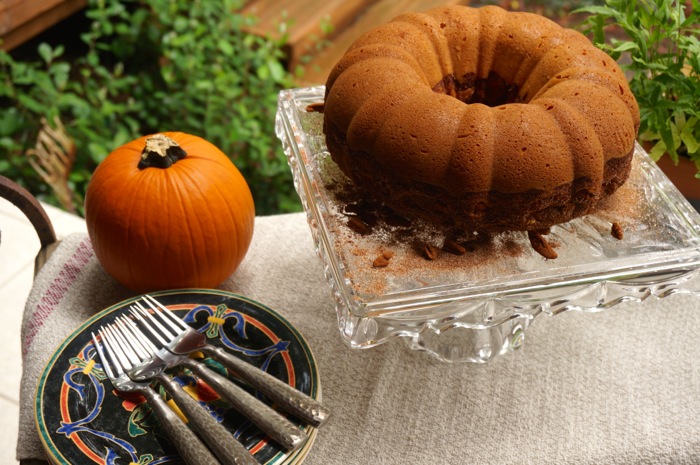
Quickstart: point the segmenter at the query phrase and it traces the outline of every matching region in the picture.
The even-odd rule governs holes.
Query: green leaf
[[[16,108],[10,108],[6,109],[0,113],[0,136],[10,136],[16,133],[22,127],[23,119]]]
[[[38,47],[37,50],[39,54],[44,61],[45,63],[50,64],[53,59],[53,53],[51,47],[48,43],[44,42],[41,42]]]
[[[603,6],[591,5],[592,6],[587,6],[576,9],[572,11],[572,14],[584,13],[588,13],[594,15],[601,15],[605,17],[615,17],[619,13],[615,10],[607,6]]]
[[[680,138],[683,143],[686,147],[689,155],[693,155],[700,151],[700,144],[696,138],[695,133],[698,129],[698,117],[694,117],[689,119],[682,129],[680,133]]]
[[[60,58],[58,57],[62,56],[65,50],[65,49],[64,45],[60,44],[54,48],[52,53],[53,55],[53,59]]]
[[[35,99],[30,96],[25,94],[18,95],[18,102],[23,106],[36,114],[41,115],[45,113],[45,109],[44,105]]]
[[[234,49],[230,42],[224,39],[220,39],[217,44],[219,49],[224,55],[229,56],[233,56],[234,52]]]
[[[661,125],[659,128],[659,132],[664,143],[667,151],[676,164],[678,159],[677,149],[678,145],[674,141],[674,137],[673,130],[671,125]]]
[[[272,60],[268,60],[268,66],[270,69],[271,75],[274,82],[283,82],[285,78],[287,72],[286,71],[278,60],[274,59]]]
[[[652,148],[649,152],[650,157],[655,161],[658,161],[663,155],[667,153],[666,146],[663,140],[659,140]],[[674,159],[672,158],[677,165],[677,157]]]
[[[61,90],[65,88],[67,84],[69,76],[70,70],[70,65],[67,63],[56,63],[51,68],[51,72],[53,76],[53,81],[56,88]]]
[[[614,47],[612,51],[619,52],[623,52],[631,50],[639,50],[639,46],[636,44],[632,42],[623,42],[619,45]]]
[[[674,117],[673,119],[676,127],[680,130],[684,129],[683,128],[686,124],[686,114],[681,111],[677,111],[674,113]]]
[[[270,75],[270,68],[266,66],[260,66],[256,71],[257,76],[260,80],[265,81],[269,79]]]

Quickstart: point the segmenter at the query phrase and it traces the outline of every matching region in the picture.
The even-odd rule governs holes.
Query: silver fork
[[[219,463],[195,434],[167,405],[163,399],[152,389],[148,383],[140,383],[132,381],[123,370],[121,362],[125,357],[106,333],[101,328],[98,332],[109,357],[108,361],[94,333],[91,332],[93,343],[105,372],[115,389],[122,392],[138,392],[142,394],[157,416],[164,431],[185,462],[190,465],[198,465],[202,464],[215,465]]]
[[[300,429],[279,413],[225,377],[209,369],[204,365],[184,355],[173,354],[165,349],[158,349],[131,319],[122,318],[120,322],[130,331],[150,357],[162,360],[168,367],[183,366],[190,369],[232,405],[235,409],[248,418],[275,441],[289,450],[294,450],[304,443],[307,438],[306,433]],[[132,314],[162,345],[166,344],[143,317],[136,308],[132,307]]]
[[[264,394],[281,408],[300,419],[317,427],[327,420],[331,412],[319,402],[270,374],[240,359],[229,354],[222,349],[208,343],[206,337],[189,326],[150,295],[145,295],[143,299],[149,306],[158,319],[153,316],[139,302],[135,303],[144,313],[159,329],[167,339],[166,349],[171,352],[182,355],[196,351],[200,351],[222,363],[236,375]],[[161,321],[175,333],[173,334],[160,323]]]
[[[258,465],[257,461],[247,449],[220,423],[205,409],[187,393],[171,378],[163,372],[167,367],[166,363],[157,356],[151,357],[129,330],[128,324],[118,317],[112,327],[114,337],[128,359],[125,372],[132,380],[141,381],[148,379],[155,379],[174,400],[185,416],[221,462],[226,465]]]

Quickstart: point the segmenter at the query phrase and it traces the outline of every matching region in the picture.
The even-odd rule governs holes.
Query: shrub
[[[264,38],[244,32],[256,20],[240,13],[241,1],[139,0],[90,0],[85,13],[91,25],[80,37],[85,49],[75,56],[67,57],[65,45],[41,43],[37,49],[39,60],[22,60],[0,51],[0,150],[8,155],[0,158],[0,173],[17,181],[41,199],[54,204],[60,204],[56,186],[62,183],[69,192],[69,203],[61,206],[81,213],[85,189],[93,168],[113,149],[143,134],[169,130],[191,133],[207,139],[229,155],[248,181],[254,196],[258,215],[300,209],[283,152],[273,132],[278,90],[293,85],[293,80],[282,64],[284,39]],[[75,146],[53,143],[63,130]],[[47,158],[58,160],[63,155],[64,164],[41,165]]]
[[[700,169],[700,55],[700,0],[606,0],[605,5],[587,7],[579,10],[590,14],[585,23],[594,36],[596,44],[617,59],[627,54],[626,64],[622,66],[628,74],[631,88],[640,106],[641,122],[639,138],[652,144],[650,155],[657,160],[666,152],[677,163],[679,154],[689,156]],[[625,35],[624,39],[612,37],[606,42],[606,32],[611,26]]]

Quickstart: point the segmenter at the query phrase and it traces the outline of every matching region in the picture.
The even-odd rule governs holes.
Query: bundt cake
[[[496,6],[480,7],[450,6],[402,15],[360,37],[334,67],[327,79],[323,127],[329,152],[342,171],[367,195],[380,199],[398,213],[420,217],[451,228],[480,232],[541,230],[594,211],[599,201],[616,190],[628,178],[640,112],[622,71],[611,57],[595,47],[585,36],[536,14],[506,11]]]

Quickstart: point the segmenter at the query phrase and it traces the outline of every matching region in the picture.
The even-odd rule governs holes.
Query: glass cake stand
[[[549,261],[534,251],[525,233],[513,232],[487,237],[475,237],[467,254],[456,255],[440,251],[434,260],[428,260],[415,248],[417,243],[430,243],[439,248],[446,239],[441,232],[412,219],[411,225],[379,222],[361,234],[347,224],[352,216],[352,185],[330,158],[322,130],[322,115],[312,107],[323,103],[324,87],[285,90],[280,93],[276,127],[294,177],[294,183],[306,213],[317,252],[336,303],[338,328],[351,348],[369,348],[395,337],[403,337],[412,349],[425,351],[445,361],[485,362],[523,345],[526,328],[541,313],[553,315],[570,310],[592,312],[604,310],[626,301],[641,301],[651,296],[661,298],[677,292],[700,293],[700,216],[641,148],[636,145],[631,178],[593,214],[554,227],[546,237],[559,256]],[[622,226],[625,238],[618,240],[610,233],[613,222]],[[387,267],[373,267],[373,260],[383,254],[390,258]]]

